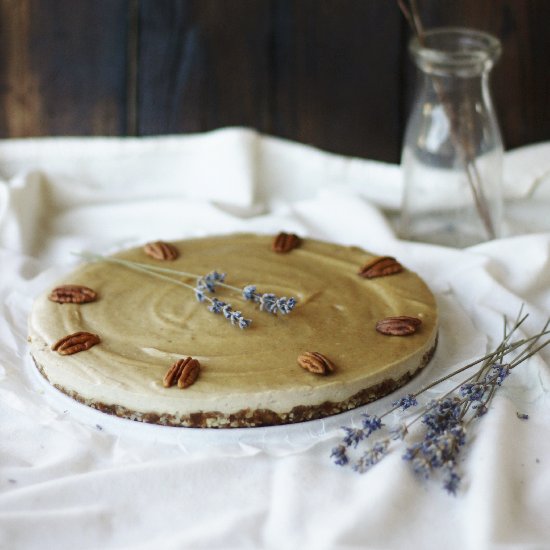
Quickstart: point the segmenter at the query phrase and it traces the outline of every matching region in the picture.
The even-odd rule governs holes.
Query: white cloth
[[[0,549],[242,549],[371,549],[416,547],[473,550],[488,548],[550,549],[550,369],[550,349],[515,370],[498,394],[489,413],[478,422],[462,455],[463,484],[455,498],[446,494],[437,483],[418,481],[397,450],[363,476],[334,465],[328,456],[341,437],[340,426],[357,419],[364,410],[380,415],[401,392],[347,415],[301,425],[248,430],[209,431],[163,428],[119,420],[76,404],[45,385],[29,363],[26,342],[26,320],[34,297],[75,264],[70,252],[83,249],[104,252],[158,238],[169,239],[246,230],[273,233],[284,230],[397,256],[402,263],[422,274],[436,294],[441,310],[440,344],[435,359],[406,389],[411,392],[481,354],[501,339],[503,314],[513,319],[523,302],[530,315],[523,332],[537,332],[550,314],[550,233],[549,206],[550,143],[506,153],[506,195],[514,201],[508,215],[508,237],[461,251],[397,240],[389,220],[399,205],[400,175],[398,166],[337,156],[242,129],[226,129],[203,135],[138,139],[53,139],[0,141]],[[529,413],[529,420],[519,420],[515,412]]]

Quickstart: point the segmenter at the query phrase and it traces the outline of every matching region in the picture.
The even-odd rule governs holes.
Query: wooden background
[[[408,28],[394,0],[0,0],[0,137],[63,135],[146,135],[199,132],[229,125],[243,125],[340,153],[397,162],[415,73],[407,53]],[[507,149],[550,138],[550,0],[418,0],[425,27],[444,25],[470,26],[494,33],[503,41],[504,55],[493,72],[492,87]]]

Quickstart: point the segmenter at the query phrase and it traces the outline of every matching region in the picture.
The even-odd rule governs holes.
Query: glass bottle
[[[456,247],[470,246],[499,236],[502,217],[502,165],[503,149],[501,136],[488,85],[490,71],[501,52],[500,40],[486,33],[464,28],[438,28],[424,33],[422,38],[415,37],[411,40],[409,48],[419,72],[416,95],[406,129],[401,160],[404,185],[400,233],[402,238]]]

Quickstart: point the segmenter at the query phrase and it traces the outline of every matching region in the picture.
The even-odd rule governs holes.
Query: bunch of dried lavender
[[[461,479],[457,466],[457,458],[467,439],[467,435],[472,423],[487,413],[493,397],[504,381],[516,367],[550,343],[550,339],[540,340],[549,333],[550,318],[540,332],[534,336],[513,341],[512,337],[528,317],[520,311],[510,330],[505,319],[503,340],[494,350],[476,361],[472,362],[433,382],[414,393],[405,395],[393,403],[391,408],[380,416],[363,415],[361,428],[343,427],[344,433],[341,443],[332,450],[331,456],[336,465],[347,466],[360,473],[367,471],[389,453],[391,446],[412,436],[410,430],[413,425],[419,423],[423,424],[423,434],[406,448],[402,458],[411,463],[413,471],[425,479],[441,473],[444,489],[455,495]],[[428,390],[476,366],[476,370],[440,397],[421,405],[417,398]],[[404,411],[412,407],[418,407],[418,413],[410,420],[393,427],[386,426],[381,420],[397,410]],[[361,443],[366,442],[374,432],[379,433],[385,431],[386,435],[376,440],[365,450],[358,449]],[[513,357],[505,362],[507,356]]]
[[[207,302],[211,305],[207,308],[211,313],[220,314],[232,324],[242,329],[248,328],[253,320],[244,318],[241,312],[233,309],[232,305],[209,295],[215,293],[218,286],[237,292],[243,299],[259,304],[261,310],[275,315],[279,313],[283,315],[289,314],[297,304],[296,298],[278,297],[272,293],[258,293],[255,285],[247,285],[242,288],[227,284],[225,280],[226,274],[214,271],[204,275],[200,275],[158,266],[111,257],[88,253],[79,253],[75,255],[90,261],[104,261],[117,264],[176,284],[194,292],[196,299],[200,302]],[[195,285],[182,281],[181,278],[191,278],[196,280]]]

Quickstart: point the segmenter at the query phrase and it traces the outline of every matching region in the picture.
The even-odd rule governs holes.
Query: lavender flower
[[[297,302],[293,297],[288,298],[284,297],[282,298],[278,298],[276,302],[276,306],[279,311],[284,315],[290,313],[294,308]]]
[[[247,328],[250,324],[252,320],[244,319],[240,311],[234,311],[230,305],[215,298],[210,298],[206,297],[206,292],[214,293],[219,285],[235,290],[240,290],[235,287],[233,287],[224,283],[226,274],[213,271],[206,275],[198,278],[194,290],[197,301],[209,300],[212,304],[208,309],[214,313],[222,313],[232,324],[237,325],[241,328]],[[241,294],[246,300],[253,301],[260,304],[260,310],[266,311],[273,314],[281,313],[286,314],[290,313],[296,304],[296,299],[283,297],[279,298],[274,294],[270,293],[258,294],[254,285],[247,285],[242,289]]]
[[[169,282],[193,291],[197,301],[202,302],[206,301],[210,303],[208,310],[216,314],[220,313],[233,324],[243,329],[251,325],[251,319],[245,319],[240,311],[234,311],[231,305],[209,296],[207,294],[216,292],[218,286],[238,292],[247,300],[251,300],[260,304],[260,309],[273,314],[279,313],[286,315],[293,310],[297,303],[295,298],[278,297],[271,293],[257,294],[255,286],[251,285],[246,286],[242,289],[225,283],[226,274],[215,271],[212,271],[205,275],[198,275],[188,272],[176,270],[165,267],[116,258],[87,253],[77,254],[89,260],[100,260],[124,266],[131,269]],[[196,278],[195,287],[181,278]]]
[[[208,309],[213,313],[217,314],[221,314],[234,325],[238,326],[239,328],[244,329],[249,327],[251,323],[251,319],[245,319],[241,312],[233,310],[230,304],[228,304],[215,298],[211,300],[211,305]]]
[[[256,286],[252,285],[247,285],[241,290],[241,294],[244,299],[255,302],[260,304],[260,310],[275,314],[280,313],[285,315],[291,312],[297,303],[295,298],[278,297],[272,293],[266,293],[260,294],[256,292]],[[239,290],[238,288],[225,284],[225,280],[226,274],[213,271],[206,275],[197,278],[195,293],[198,301],[203,301],[206,292],[214,293],[219,285],[235,290]]]
[[[256,292],[256,286],[252,285],[247,285],[242,290],[242,296],[247,300],[260,304],[260,310],[275,314],[280,313],[285,315],[291,312],[294,308],[297,302],[295,298],[278,297],[272,293],[268,293],[260,294]]]
[[[454,426],[459,420],[461,413],[461,400],[455,397],[456,398],[447,398],[440,400],[431,401],[428,405],[427,411],[422,417],[422,422],[428,426],[432,430],[436,433],[440,433]]]
[[[460,449],[465,443],[465,429],[459,421],[454,426],[445,429],[441,431],[431,428],[427,431],[423,440],[414,444],[406,449],[403,459],[412,463],[413,469],[417,474],[428,479],[437,469],[447,467],[451,464],[455,464]]]
[[[456,467],[454,462],[450,462],[449,464],[445,466],[445,473],[443,481],[443,486],[446,491],[451,494],[456,495],[461,478],[456,471]]]
[[[206,299],[203,289],[197,286],[194,290],[197,301],[202,302]]]
[[[276,302],[277,298],[274,294],[270,293],[266,293],[259,296],[260,310],[275,314],[277,310],[276,309]]]
[[[466,383],[461,386],[459,390],[460,395],[470,401],[481,401],[485,395],[486,391],[489,389],[489,385],[485,384],[475,383]]]
[[[222,307],[222,312],[225,318],[229,320],[233,325],[238,325],[242,329],[247,328],[252,321],[245,319],[240,311],[234,311],[230,305],[227,304]]]
[[[248,285],[243,288],[242,292],[242,296],[247,300],[255,301],[256,291],[256,286],[252,285]]]
[[[492,366],[491,374],[490,372],[486,377],[487,382],[496,382],[497,386],[501,386],[504,380],[510,373],[510,366],[507,364],[503,364],[497,363]]]
[[[352,447],[356,448],[359,442],[366,437],[364,430],[355,428],[346,427],[342,427],[346,434],[342,441],[343,445],[346,447]]]
[[[213,313],[218,314],[223,312],[223,308],[227,305],[225,302],[221,301],[216,298],[215,298],[211,300],[211,305],[208,309]]]
[[[432,471],[432,467],[428,460],[423,457],[417,457],[415,456],[412,460],[412,464],[413,470],[416,474],[427,479],[429,478]],[[406,455],[402,456],[407,461]]]
[[[414,394],[406,394],[398,400],[393,402],[392,406],[401,408],[404,411],[409,408],[418,405],[418,402]]]
[[[349,459],[346,452],[347,446],[342,444],[332,449],[330,457],[334,459],[334,463],[337,465],[343,466],[349,463]]]
[[[460,447],[464,445],[466,441],[466,430],[463,423],[459,423],[450,429],[450,433],[454,439],[454,443]]]
[[[234,325],[238,325],[240,329],[248,328],[252,320],[245,319],[239,311],[233,311],[230,305],[228,304],[222,308],[222,312],[225,318],[230,321]]]
[[[197,278],[197,288],[203,291],[207,291],[211,293],[214,293],[217,285],[225,281],[226,273],[220,273],[216,271],[213,271],[202,277]]]
[[[380,418],[376,416],[371,416],[367,414],[362,414],[363,420],[363,427],[367,432],[364,437],[369,437],[373,432],[379,430],[383,425]]]
[[[368,450],[354,463],[353,468],[356,472],[363,473],[382,460],[387,453],[389,444],[388,440],[385,440],[377,442]]]

